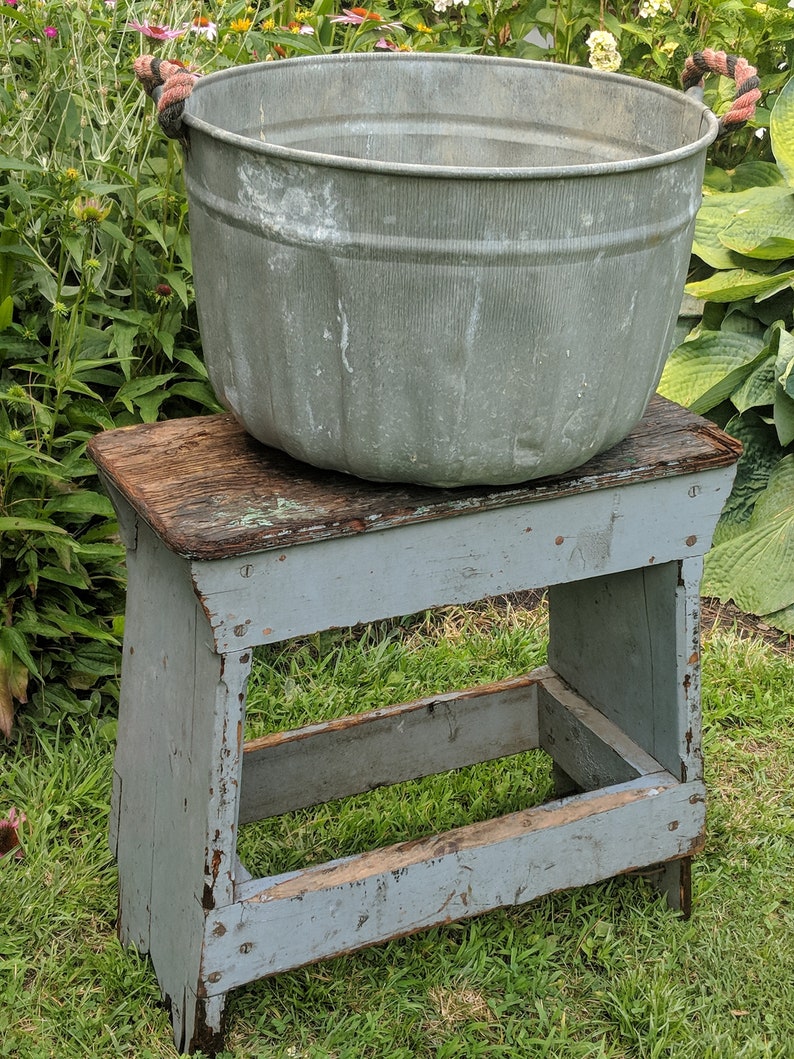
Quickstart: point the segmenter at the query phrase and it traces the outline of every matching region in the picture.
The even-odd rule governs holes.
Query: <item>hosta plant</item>
[[[703,321],[670,356],[660,386],[661,393],[720,423],[745,445],[734,488],[722,515],[706,565],[704,591],[736,604],[786,632],[794,632],[794,311],[794,81],[787,82],[771,113],[770,134],[776,162],[755,162],[739,165],[733,171],[709,170],[693,248],[698,265],[686,291],[703,302]]]

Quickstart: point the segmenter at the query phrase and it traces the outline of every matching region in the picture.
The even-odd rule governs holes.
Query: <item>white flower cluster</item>
[[[456,6],[468,6],[470,1],[471,0],[434,0],[433,8],[438,13],[443,13]]]
[[[595,69],[605,71],[616,71],[620,68],[622,60],[617,48],[617,42],[614,36],[608,31],[592,31],[586,42],[590,52],[589,59],[590,66]]]
[[[657,16],[660,12],[665,13],[672,13],[672,5],[670,0],[642,0],[638,13],[639,17],[645,19],[651,19]]]

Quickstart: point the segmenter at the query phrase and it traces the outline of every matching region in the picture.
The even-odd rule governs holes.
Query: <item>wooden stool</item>
[[[574,472],[524,485],[449,490],[374,484],[309,467],[255,442],[227,415],[133,426],[94,437],[88,449],[116,506],[128,556],[129,579],[111,837],[119,868],[121,940],[149,953],[171,1011],[177,1048],[212,1052],[222,1047],[225,994],[255,979],[431,926],[636,869],[661,864],[658,882],[675,907],[689,907],[688,859],[703,845],[705,818],[699,699],[699,586],[703,559],[733,479],[740,446],[709,423],[657,397],[643,420],[624,442]],[[542,586],[550,586],[549,666],[490,686],[449,693],[243,743],[246,691],[254,647],[321,631]],[[237,824],[537,747],[551,754],[561,783],[577,793],[536,808],[281,876],[252,879],[236,857]]]

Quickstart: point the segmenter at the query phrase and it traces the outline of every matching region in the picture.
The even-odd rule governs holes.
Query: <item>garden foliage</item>
[[[758,66],[763,88],[770,99],[787,83],[794,35],[794,12],[784,0],[766,4],[737,0],[726,3],[612,2],[581,0],[400,0],[367,8],[344,8],[335,0],[299,7],[291,0],[275,3],[102,0],[0,0],[0,452],[0,731],[10,734],[15,704],[23,703],[39,722],[57,721],[63,714],[96,715],[113,707],[122,627],[124,573],[113,512],[84,450],[95,431],[132,423],[215,411],[219,408],[206,380],[196,322],[187,217],[179,148],[162,137],[131,68],[141,51],[177,59],[204,73],[241,63],[340,50],[451,50],[590,64],[677,85],[686,55],[705,46],[740,53]],[[780,174],[762,165],[767,145],[749,132],[714,148],[712,160],[722,166],[754,163],[726,180],[723,194],[746,194],[749,173],[767,174],[769,187],[761,191],[783,211],[789,173],[782,158]],[[781,326],[766,318],[768,355],[788,365],[791,313]],[[787,284],[775,258],[741,251],[765,279],[773,271]],[[716,81],[707,97],[717,111],[728,106],[733,86]],[[754,415],[765,422],[747,391],[738,410],[745,435]],[[738,315],[733,306],[718,326],[726,333]],[[756,302],[762,314],[774,302],[768,297]],[[766,125],[769,114],[761,107],[757,124]],[[756,505],[759,520],[769,507]]]
[[[704,302],[703,321],[670,356],[659,388],[665,395],[713,418],[745,445],[734,488],[720,520],[713,547],[706,560],[705,591],[724,599],[732,599],[746,611],[766,616],[770,624],[794,633],[794,317],[794,82],[789,82],[778,98],[771,116],[771,142],[777,162],[748,162],[728,172],[713,168],[707,175],[704,199],[698,218],[693,251],[699,263],[687,291]]]

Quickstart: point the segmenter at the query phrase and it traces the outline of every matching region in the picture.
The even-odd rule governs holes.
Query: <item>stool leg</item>
[[[702,780],[700,691],[699,588],[702,569],[701,556],[549,588],[550,630],[549,663],[556,672],[682,782]],[[686,908],[690,904],[689,870],[682,862],[675,862],[665,869],[658,882],[673,907]]]
[[[669,862],[661,867],[657,875],[650,875],[650,881],[667,899],[668,906],[672,909],[681,913],[684,918],[690,918],[692,909],[691,857],[686,857],[679,860]]]
[[[192,1051],[199,1047],[211,1054],[223,1044],[223,995],[207,999],[201,964],[208,911],[232,902],[245,695],[250,665],[250,651],[223,656],[214,652],[212,633],[191,582],[188,563],[167,551],[143,524],[138,529],[136,546],[128,551],[129,580],[118,738],[115,768],[111,841],[119,867],[119,934],[122,941],[150,954],[163,994],[170,1006],[177,1049]]]

